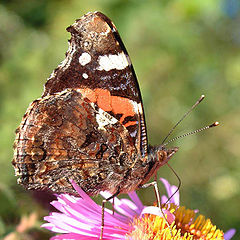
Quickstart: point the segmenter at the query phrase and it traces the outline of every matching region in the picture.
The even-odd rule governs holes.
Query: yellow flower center
[[[223,240],[224,233],[211,223],[210,219],[206,219],[202,214],[195,218],[196,214],[195,214],[194,210],[186,209],[183,207],[178,207],[172,204],[167,207],[167,210],[175,215],[175,221],[171,225],[171,231],[168,227],[164,218],[162,217],[150,214],[146,214],[141,218],[135,218],[132,224],[133,228],[134,228],[132,232],[127,235],[126,239],[137,240],[198,240]]]

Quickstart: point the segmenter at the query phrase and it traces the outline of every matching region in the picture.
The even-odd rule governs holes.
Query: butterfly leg
[[[161,201],[160,194],[157,183],[157,181],[152,181],[154,182],[147,183],[143,185],[140,185],[139,188],[147,188],[153,186],[154,188],[155,195],[157,200],[157,204],[160,210],[162,215],[166,222],[168,228],[169,228],[171,236],[173,237],[172,230],[170,224],[168,222],[166,217],[164,213],[161,205],[162,205]]]
[[[120,189],[118,189],[116,193],[115,193],[111,196],[108,198],[103,200],[102,203],[102,216],[101,227],[101,231],[99,240],[102,240],[103,238],[104,222],[104,217],[105,203],[109,201],[115,197],[120,193]],[[114,206],[114,201],[113,203],[113,208]],[[113,212],[114,214],[114,209]]]
[[[152,181],[154,182],[147,183],[143,185],[140,185],[139,188],[147,188],[153,186],[154,188],[154,190],[157,202],[157,206],[161,208],[161,200],[159,191],[157,183],[157,181]]]

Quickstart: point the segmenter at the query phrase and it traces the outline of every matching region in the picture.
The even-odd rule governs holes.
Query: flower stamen
[[[195,240],[199,239],[204,240],[223,240],[223,231],[218,229],[211,223],[210,219],[206,219],[203,215],[199,215],[196,219],[195,216],[196,214],[194,210],[188,209],[184,207],[178,207],[172,204],[168,206],[164,206],[166,210],[172,213],[175,217],[175,221],[171,223],[171,232],[166,223],[166,220],[161,216],[150,214],[146,214],[141,218],[135,218],[132,224],[133,228],[132,232],[128,234],[128,239],[139,240],[137,239],[160,240]]]
[[[177,208],[175,212],[174,213],[175,217],[176,227],[181,230],[182,234],[185,233],[190,233],[193,237],[193,239],[202,239],[206,240],[217,239],[224,239],[223,236],[224,234],[222,230],[217,229],[217,227],[211,223],[210,219],[206,219],[203,215],[200,215],[195,219],[196,214],[194,210],[189,209],[185,209],[185,208],[186,207],[182,206],[178,208]]]

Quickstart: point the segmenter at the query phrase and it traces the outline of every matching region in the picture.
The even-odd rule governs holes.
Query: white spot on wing
[[[99,109],[99,111],[97,115],[96,114],[96,119],[98,124],[98,128],[101,129],[105,130],[105,128],[103,128],[107,125],[114,124],[118,121],[117,119],[113,117],[109,114],[101,109]]]
[[[124,52],[121,52],[116,55],[108,54],[110,55],[99,56],[98,61],[99,65],[100,66],[96,69],[101,71],[103,70],[108,71],[114,69],[121,70],[127,67],[128,65],[128,61],[126,55],[125,56]]]
[[[137,115],[138,113],[142,114],[143,113],[142,104],[140,103],[135,102],[137,101],[131,101],[132,104],[134,108],[134,111]]]
[[[84,73],[82,75],[84,79],[87,79],[88,78],[88,74]]]
[[[137,104],[138,108],[140,114],[143,114],[142,104],[140,103]]]
[[[91,61],[91,57],[90,54],[89,54],[85,52],[83,52],[79,58],[79,63],[83,66],[84,66],[90,62]]]

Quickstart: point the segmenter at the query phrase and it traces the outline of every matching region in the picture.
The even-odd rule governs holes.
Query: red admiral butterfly
[[[148,181],[151,176],[163,165],[168,161],[177,150],[177,148],[167,150],[162,146],[152,146],[148,145],[143,107],[139,87],[134,70],[127,52],[116,28],[109,18],[99,12],[85,14],[66,30],[71,33],[71,37],[65,59],[53,72],[46,83],[42,97],[32,102],[26,112],[18,129],[14,146],[15,150],[13,162],[15,173],[19,177],[18,182],[28,189],[49,189],[54,192],[76,194],[69,180],[73,179],[88,195],[97,195],[100,191],[107,190],[113,194],[124,193],[134,190]]]

